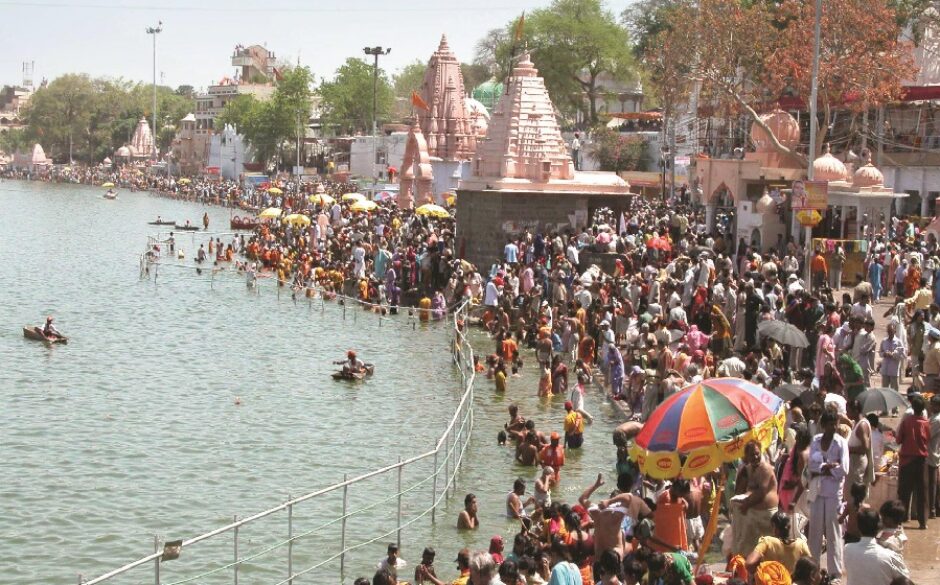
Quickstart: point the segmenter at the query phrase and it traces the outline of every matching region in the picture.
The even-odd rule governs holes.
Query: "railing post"
[[[237,525],[234,529],[234,563],[233,567],[234,573],[234,585],[238,585],[239,562],[238,543],[238,538],[239,530]],[[237,522],[238,517],[235,514],[233,517],[233,522]]]
[[[431,505],[432,523],[436,522],[436,504],[437,494],[436,487],[437,489],[438,467],[438,457],[439,449],[435,451],[434,458],[433,476],[432,491],[432,501]]]
[[[341,527],[341,544],[340,567],[341,574],[340,576],[341,582],[344,577],[346,544],[346,534],[348,495],[348,485],[344,485],[343,489],[343,501]],[[348,476],[344,473],[344,484],[347,480]]]
[[[455,425],[454,436],[454,446],[453,450],[454,458],[454,464],[452,486],[453,486],[452,497],[457,495],[457,480],[458,468],[461,458],[458,449],[459,438],[462,427],[462,421],[459,427]]]
[[[155,582],[154,580],[155,585],[160,585],[160,557],[156,557],[154,561],[155,565],[154,566],[155,575],[154,576]],[[159,537],[155,533],[154,538],[154,551],[155,553],[159,552]]]
[[[445,460],[445,472],[443,477],[444,485],[444,493],[445,497],[449,490],[450,466],[453,455],[453,453],[449,452],[449,440],[448,440],[451,430],[448,430],[442,442],[442,447],[444,448]]]
[[[293,580],[292,559],[293,537],[292,511],[293,505],[289,503],[288,508],[288,579],[288,583],[292,585]],[[289,495],[289,502],[293,499],[291,495]]]
[[[397,502],[397,544],[400,550],[401,546],[402,509],[402,479],[403,469],[401,464],[402,460],[401,456],[399,456],[399,465],[397,471],[397,495],[398,493]]]

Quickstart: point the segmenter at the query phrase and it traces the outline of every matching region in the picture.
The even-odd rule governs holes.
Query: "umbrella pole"
[[[698,575],[699,570],[705,561],[705,554],[708,550],[717,531],[718,519],[720,512],[721,504],[725,487],[726,474],[721,472],[717,493],[714,501],[712,507],[707,528],[703,537],[702,543],[699,549],[695,569],[692,575]]]

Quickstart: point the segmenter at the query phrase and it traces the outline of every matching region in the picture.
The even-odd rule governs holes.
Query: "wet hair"
[[[857,519],[857,523],[859,531],[863,537],[875,537],[880,527],[880,519],[877,513],[870,509],[865,509],[858,512]]]
[[[465,497],[464,502],[464,506],[466,507],[470,505],[476,498],[475,494],[471,493],[467,493]]]
[[[497,435],[497,441],[498,445],[505,445],[508,439],[507,435],[505,431],[499,431]]]
[[[513,491],[515,492],[519,490],[524,490],[526,486],[525,480],[524,479],[520,477],[515,480],[513,486]]]
[[[374,575],[372,581],[372,585],[396,585],[396,582],[388,570],[384,569],[379,569]]]
[[[811,578],[813,574],[819,570],[819,565],[814,559],[808,556],[804,556],[797,560],[792,573],[791,576],[794,581],[803,581],[808,582]]]

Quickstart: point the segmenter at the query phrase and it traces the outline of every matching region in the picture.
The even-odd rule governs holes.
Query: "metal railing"
[[[453,311],[452,356],[461,376],[462,392],[455,412],[434,447],[430,450],[392,465],[371,471],[315,491],[242,519],[236,517],[227,525],[182,541],[173,541],[154,536],[154,552],[87,581],[78,575],[79,585],[114,584],[119,576],[139,584],[169,585],[227,583],[238,585],[240,572],[250,572],[250,582],[283,585],[313,581],[300,579],[337,562],[340,582],[345,579],[347,555],[393,536],[400,546],[402,531],[430,514],[432,524],[436,519],[436,508],[448,495],[456,493],[458,472],[472,433],[475,370],[472,350],[461,324],[467,323],[469,305],[465,302]],[[308,509],[309,503],[342,493],[341,513],[330,518],[303,531],[297,531],[300,519],[311,521],[318,511]],[[350,490],[389,477],[394,479],[396,487],[379,497],[370,489],[366,494],[367,504],[351,510]],[[269,542],[272,530],[246,542],[240,533],[278,515],[285,514],[280,530],[286,530],[286,539]],[[230,561],[208,560],[195,556],[200,551],[194,546],[201,543],[218,555],[221,549],[229,549]],[[371,527],[380,533],[356,539],[359,534]],[[313,550],[299,555],[297,548],[306,542]],[[339,550],[326,550],[339,539]],[[338,526],[338,534],[328,534],[327,529]],[[307,566],[298,571],[294,565],[305,562]],[[352,531],[349,525],[356,521],[361,525]],[[195,574],[180,575],[179,568]],[[160,580],[171,572],[174,579]],[[321,576],[316,582],[325,582]]]

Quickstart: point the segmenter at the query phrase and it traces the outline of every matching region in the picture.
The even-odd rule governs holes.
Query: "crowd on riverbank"
[[[793,242],[763,253],[704,228],[704,217],[690,209],[640,206],[620,218],[601,209],[589,228],[561,233],[522,233],[507,241],[503,255],[484,271],[453,259],[453,271],[429,282],[431,291],[445,283],[446,303],[469,299],[480,306],[479,326],[491,335],[494,351],[476,366],[507,396],[529,392],[559,399],[556,424],[540,429],[513,408],[500,441],[515,446],[517,464],[538,468],[531,490],[524,476],[507,486],[506,515],[520,522],[512,544],[495,537],[486,551],[461,550],[454,580],[434,566],[434,549],[426,549],[413,575],[393,546],[371,582],[387,584],[413,577],[418,583],[710,583],[910,583],[905,556],[906,529],[924,528],[940,509],[936,484],[940,453],[940,396],[932,397],[940,370],[940,317],[934,288],[939,280],[936,241],[898,221],[870,232],[865,271],[880,277],[875,283],[864,281],[837,300],[828,285],[830,270],[818,253],[807,259]],[[744,378],[787,398],[785,432],[775,441],[747,443],[739,459],[693,479],[656,480],[643,474],[629,444],[655,416],[657,408],[690,384],[704,385],[721,376]],[[560,498],[566,450],[604,448],[584,441],[585,426],[590,424],[589,386],[596,379],[631,417],[615,434],[611,461],[617,479],[607,492],[601,477],[574,502]],[[726,571],[708,574],[694,570],[712,511],[717,510],[724,528],[720,538]],[[894,405],[872,406],[861,393],[879,380],[895,390],[903,378],[912,380],[895,429],[886,423]],[[877,289],[888,290],[889,268],[900,293],[883,318],[873,312]],[[806,349],[796,349],[767,322],[778,322],[806,332]],[[538,387],[520,387],[513,374],[527,363],[536,364],[542,376]],[[612,272],[579,261],[584,249],[615,255]],[[468,494],[457,526],[473,530],[478,512],[474,494]],[[387,249],[384,227],[360,267]],[[811,283],[800,277],[808,262],[814,277]],[[876,333],[876,319],[888,322]]]

